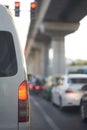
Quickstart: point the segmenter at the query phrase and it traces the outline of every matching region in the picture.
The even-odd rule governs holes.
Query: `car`
[[[51,96],[52,86],[48,87],[44,87],[42,94],[43,98],[44,98],[49,101],[51,100]]]
[[[52,92],[52,103],[58,105],[60,109],[60,110],[64,110],[64,108],[69,107],[76,106],[80,106],[80,102],[82,97],[84,93],[84,91],[82,89],[84,86],[85,85],[87,84],[87,75],[85,74],[70,74],[66,75],[61,76],[60,80],[59,78],[59,82],[58,86],[53,87]]]
[[[72,67],[68,67],[66,70],[68,71],[65,71],[69,74],[73,74],[71,73],[76,74],[87,74],[87,66],[70,66]]]
[[[81,119],[83,122],[87,122],[87,85],[86,88],[85,86],[86,90],[84,94],[81,99],[80,107],[80,111]]]
[[[55,85],[56,86],[60,77],[60,75],[55,75],[51,76],[48,76],[47,79],[42,88],[43,88],[42,96],[46,99],[50,101],[51,101],[52,89]]]
[[[28,74],[28,85],[29,93],[31,94],[33,91],[35,80],[35,76],[31,74]]]
[[[20,42],[16,29],[14,21],[9,10],[4,6],[0,4],[0,44],[0,130],[29,130],[30,123],[29,112],[29,95],[27,81],[27,72],[25,60],[23,52],[21,48]]]
[[[42,90],[42,80],[39,76],[32,75],[27,77],[31,77],[28,79],[28,83],[29,93],[32,94],[40,94]]]
[[[42,91],[42,80],[38,77],[36,77],[33,87],[33,90],[34,94],[40,94]]]

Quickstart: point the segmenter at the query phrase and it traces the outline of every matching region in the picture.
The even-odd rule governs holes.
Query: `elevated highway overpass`
[[[79,23],[82,18],[86,16],[87,12],[87,0],[34,0],[38,3],[37,14],[36,18],[33,20],[31,20],[27,38],[27,41],[25,49],[26,49],[26,55],[25,53],[27,63],[28,73],[38,74],[42,76],[46,76],[52,74],[57,74],[55,73],[64,74],[65,72],[65,54],[64,37],[69,34],[75,32],[79,27],[80,23]],[[53,58],[51,57],[53,59],[49,59],[48,53],[50,48],[52,48],[53,52]]]

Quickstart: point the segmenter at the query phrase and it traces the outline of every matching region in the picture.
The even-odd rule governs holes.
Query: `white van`
[[[17,34],[14,24],[13,20],[10,14],[4,6],[0,5],[0,130],[29,130],[29,96],[27,84],[27,74],[25,62],[24,58],[21,51]]]

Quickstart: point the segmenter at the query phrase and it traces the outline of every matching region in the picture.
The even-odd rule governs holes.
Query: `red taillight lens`
[[[27,82],[25,81],[19,86],[18,91],[18,121],[21,122],[27,122],[29,119],[29,106],[28,95]]]
[[[35,88],[37,91],[40,90],[40,86],[38,85],[36,85]]]
[[[74,92],[70,89],[68,89],[64,92],[67,93],[72,93]]]
[[[47,88],[44,86],[42,86],[42,90],[45,90]]]
[[[28,87],[29,89],[33,89],[33,85],[31,84],[29,84]]]

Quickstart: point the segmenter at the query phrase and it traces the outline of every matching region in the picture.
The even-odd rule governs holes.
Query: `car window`
[[[87,78],[70,78],[68,81],[68,83],[87,83]]]
[[[87,69],[78,69],[78,73],[85,74],[87,74]]]
[[[9,32],[4,31],[0,31],[0,77],[12,76],[16,74],[17,72],[17,63],[15,51],[13,39],[12,34]]]
[[[83,91],[87,91],[87,85],[84,85],[81,90]]]

